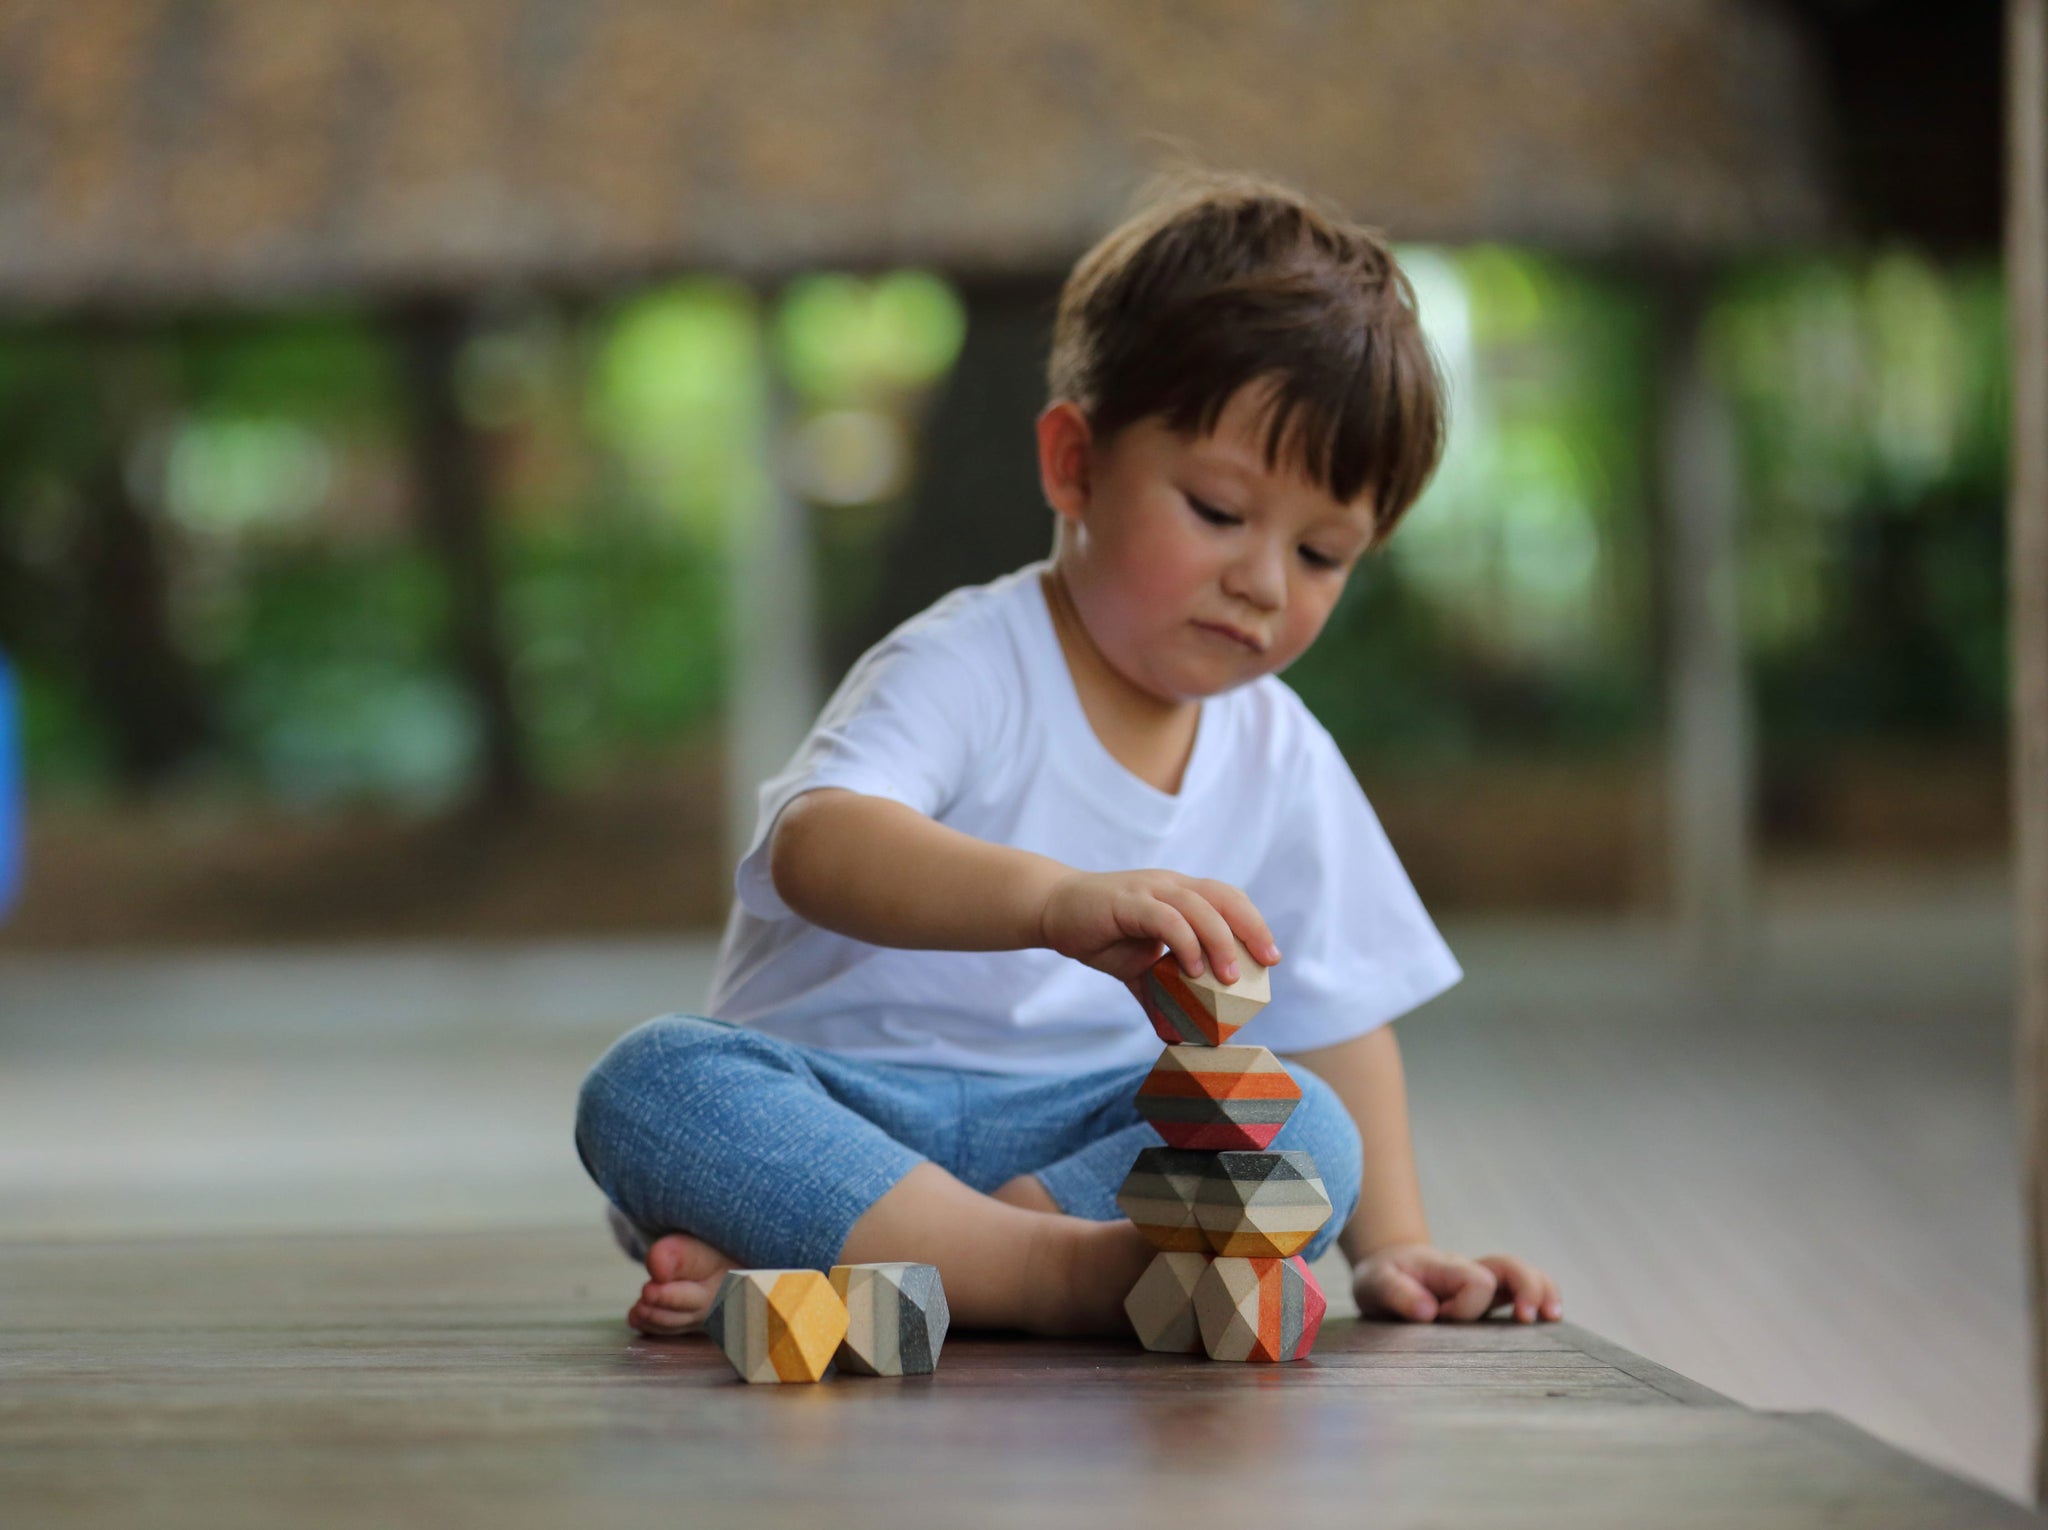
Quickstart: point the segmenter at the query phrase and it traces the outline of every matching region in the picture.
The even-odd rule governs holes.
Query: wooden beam
[[[2016,857],[2017,991],[2016,1075],[2027,1160],[2025,1192],[2030,1223],[2036,1402],[2048,1397],[2048,0],[2008,0],[2008,176],[2006,259],[2012,363],[2011,482],[2009,508],[2012,704],[2011,765]],[[2043,1425],[2035,1460],[2036,1499],[2048,1500],[2048,1425]]]

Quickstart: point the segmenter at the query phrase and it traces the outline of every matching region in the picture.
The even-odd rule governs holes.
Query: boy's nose
[[[1225,571],[1222,583],[1227,593],[1262,611],[1277,611],[1284,602],[1286,585],[1283,561],[1284,551],[1270,547],[1260,546],[1245,550]]]

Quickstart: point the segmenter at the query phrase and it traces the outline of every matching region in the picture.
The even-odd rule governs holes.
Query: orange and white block
[[[813,1269],[728,1270],[703,1326],[742,1378],[750,1383],[815,1382],[822,1378],[848,1332],[847,1305],[824,1273]]]

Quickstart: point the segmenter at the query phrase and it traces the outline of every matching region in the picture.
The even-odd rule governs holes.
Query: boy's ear
[[[1070,400],[1056,399],[1041,412],[1036,425],[1041,489],[1048,504],[1062,520],[1077,520],[1088,501],[1091,486],[1092,434],[1083,411]]]

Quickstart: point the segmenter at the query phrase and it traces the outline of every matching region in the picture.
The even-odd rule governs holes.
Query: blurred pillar
[[[2037,1404],[2048,1403],[2048,0],[2008,0],[2008,116],[2006,264],[2013,368],[2009,520],[2012,696],[2011,762],[2016,844],[2017,976],[2016,1076],[2027,1161],[2025,1179],[2034,1324],[2034,1379]],[[2048,1501],[2048,1421],[2042,1423],[2035,1458],[2036,1499]],[[2036,1417],[2048,1420],[2048,1405]]]
[[[71,553],[82,600],[73,616],[76,653],[96,709],[109,727],[117,771],[125,788],[139,794],[160,785],[196,757],[212,737],[212,718],[202,679],[182,650],[173,621],[172,561],[153,488],[138,482],[131,463],[138,443],[161,437],[174,406],[161,357],[148,337],[118,324],[94,325],[84,329],[100,410],[92,456],[78,483],[80,502]]]
[[[1664,632],[1667,834],[1671,902],[1683,940],[1704,973],[1728,977],[1744,951],[1752,898],[1752,751],[1738,599],[1740,496],[1736,441],[1729,408],[1707,365],[1704,325],[1711,290],[1706,272],[1695,269],[1662,276],[1656,486],[1660,507],[1660,581],[1667,618]]]
[[[760,450],[763,490],[755,503],[738,507],[730,524],[732,665],[728,707],[726,789],[727,865],[735,864],[754,830],[759,784],[780,772],[809,729],[822,704],[817,645],[817,607],[808,504],[791,490],[785,461],[798,410],[770,344],[764,351],[767,402]],[[765,335],[774,297],[762,294]]]
[[[967,320],[960,356],[941,386],[922,427],[909,511],[891,539],[874,607],[830,657],[837,673],[893,628],[957,587],[985,582],[1050,553],[1054,520],[1040,490],[1033,423],[1046,402],[1045,366],[1059,290],[1059,278],[980,278],[958,280]]]
[[[514,702],[500,625],[496,577],[490,550],[488,480],[480,445],[460,407],[455,373],[469,331],[469,314],[457,300],[425,298],[400,308],[394,318],[401,351],[410,447],[422,532],[448,583],[451,633],[459,675],[477,713],[484,755],[480,795],[486,808],[516,812],[530,800],[532,784]]]
[[[21,802],[21,756],[23,751],[13,677],[5,655],[0,653],[0,921],[4,921],[16,901],[20,887],[26,834]]]

